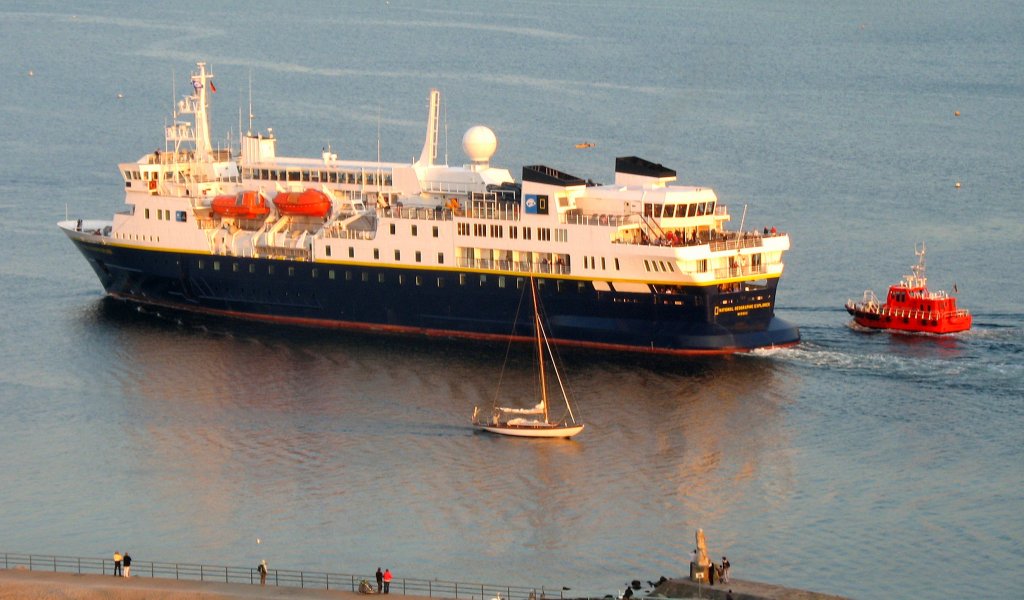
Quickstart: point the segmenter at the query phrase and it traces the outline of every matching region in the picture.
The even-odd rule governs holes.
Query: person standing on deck
[[[389,592],[390,584],[392,580],[392,575],[389,568],[384,570],[383,577],[383,593],[388,594]]]
[[[128,552],[126,551],[123,556],[124,576],[126,578],[130,577],[130,569],[132,560]]]
[[[114,569],[113,576],[122,576],[122,556],[119,551],[115,551],[113,555]]]
[[[375,575],[376,579],[377,587],[376,589],[377,593],[381,593],[383,589],[382,585],[383,583],[383,572],[379,566]]]

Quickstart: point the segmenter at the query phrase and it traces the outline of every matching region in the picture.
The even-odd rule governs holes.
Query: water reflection
[[[366,551],[383,553],[423,575],[490,580],[513,566],[557,582],[602,581],[601,557],[674,574],[696,527],[728,531],[727,520],[761,505],[780,502],[791,493],[792,477],[783,449],[790,444],[785,411],[803,383],[777,362],[743,357],[699,361],[562,352],[587,430],[573,441],[516,440],[473,433],[468,423],[472,407],[491,400],[506,348],[447,341],[365,336],[134,312],[115,302],[106,302],[94,321],[83,326],[106,339],[92,362],[110,383],[111,401],[121,407],[124,443],[139,463],[133,478],[153,520],[176,525],[159,527],[169,546],[210,548],[222,560],[252,560],[252,539],[259,535],[282,561],[331,570],[363,560]],[[511,363],[505,376],[519,386],[535,377],[530,360],[522,357]],[[369,539],[362,551],[335,542],[349,536]],[[621,542],[640,536],[644,545],[624,548]],[[459,559],[457,571],[446,560]]]

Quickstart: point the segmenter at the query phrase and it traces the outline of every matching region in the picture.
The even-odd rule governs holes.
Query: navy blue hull
[[[320,327],[331,327],[485,339],[507,339],[510,333],[532,340],[532,321],[524,277],[449,270],[423,270],[187,254],[94,244],[86,239],[74,238],[74,242],[96,272],[106,292],[117,299],[202,313]],[[550,325],[549,335],[555,343],[618,350],[682,354],[727,353],[796,343],[801,338],[797,327],[773,316],[777,279],[769,279],[765,288],[720,294],[717,288],[696,287],[667,294],[639,294],[597,290],[588,282],[540,275],[537,288]]]

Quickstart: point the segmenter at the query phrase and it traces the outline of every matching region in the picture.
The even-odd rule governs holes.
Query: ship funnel
[[[437,155],[440,100],[440,92],[436,89],[431,89],[429,97],[429,102],[427,126],[426,137],[422,152],[417,164],[423,166],[432,166]]]

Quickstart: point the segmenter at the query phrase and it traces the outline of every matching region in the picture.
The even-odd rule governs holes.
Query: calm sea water
[[[1024,188],[1024,25],[1018,3],[624,2],[390,2],[343,4],[164,3],[6,2],[0,9],[3,84],[0,88],[0,357],[0,543],[6,551],[102,556],[127,548],[137,559],[249,565],[264,557],[275,567],[370,573],[380,564],[403,576],[569,587],[581,594],[611,593],[628,580],[681,575],[696,527],[704,527],[713,556],[729,555],[737,576],[858,597],[984,598],[1024,596],[1024,258],[1019,196]],[[514,169],[538,162],[599,181],[611,180],[615,156],[634,154],[677,168],[682,182],[713,186],[737,221],[789,231],[793,241],[777,312],[802,326],[805,343],[792,349],[698,362],[573,353],[565,356],[589,429],[573,443],[532,443],[474,435],[466,425],[472,405],[489,402],[505,348],[286,329],[141,312],[105,301],[92,271],[54,226],[63,216],[108,217],[123,205],[116,165],[158,147],[175,86],[180,95],[195,60],[207,60],[217,75],[213,133],[224,141],[247,109],[250,77],[257,126],[275,128],[281,154],[316,156],[326,144],[346,158],[376,157],[403,161],[419,154],[428,88],[443,89],[449,161],[461,163],[461,133],[476,123],[489,124],[501,142],[494,162]],[[914,242],[927,241],[931,287],[960,288],[959,301],[976,315],[972,332],[943,338],[868,333],[851,328],[841,304],[869,287],[881,293],[914,263]],[[525,361],[506,376],[526,384],[531,377]]]

